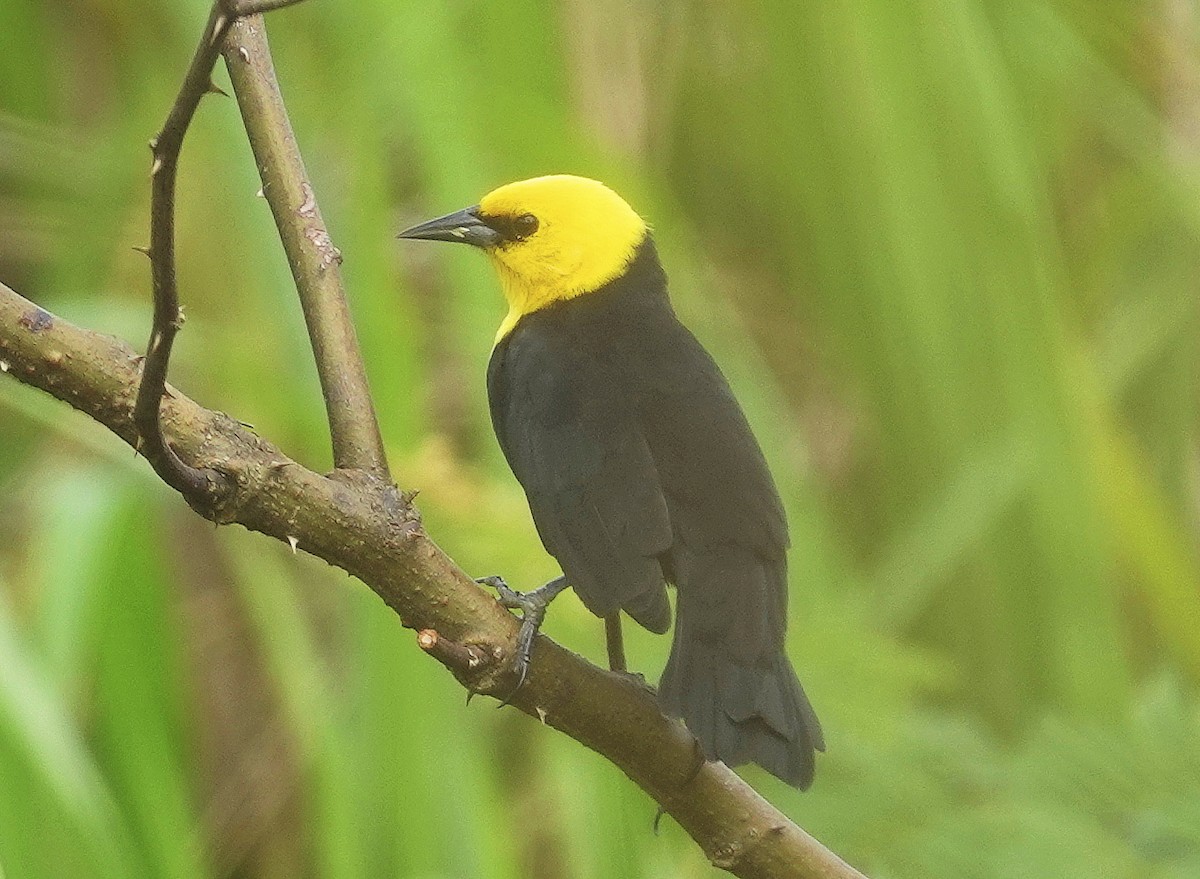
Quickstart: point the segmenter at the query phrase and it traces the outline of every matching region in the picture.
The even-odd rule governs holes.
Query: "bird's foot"
[[[489,576],[476,579],[479,584],[496,589],[500,603],[507,608],[521,611],[521,624],[517,637],[513,661],[513,670],[517,677],[517,684],[498,707],[507,705],[524,684],[527,677],[534,640],[543,621],[549,604],[567,585],[565,577],[559,577],[532,591],[523,593],[512,590],[501,576]]]

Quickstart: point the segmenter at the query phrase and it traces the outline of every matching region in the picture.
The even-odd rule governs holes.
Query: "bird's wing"
[[[647,628],[660,633],[670,627],[670,614],[659,557],[672,546],[671,526],[655,463],[636,418],[632,400],[611,366],[569,341],[530,329],[518,329],[495,349],[489,369],[488,388],[494,428],[508,462],[526,493],[539,536],[587,607],[601,617],[622,608]]]
[[[683,718],[708,759],[720,759],[731,765],[753,761],[792,784],[807,788],[814,775],[814,750],[825,747],[821,727],[785,653],[788,594],[786,547],[788,539],[784,509],[761,450],[742,411],[714,361],[684,327],[677,324],[660,326],[656,344],[637,369],[643,377],[639,419],[653,453],[669,509],[674,537],[668,563],[678,590],[674,645],[659,685],[659,702],[667,713]]]
[[[639,422],[656,462],[661,483],[670,505],[676,541],[690,543],[695,548],[732,544],[752,550],[767,559],[782,559],[789,543],[784,509],[764,456],[737,400],[714,360],[687,329],[675,321],[660,330],[657,346],[648,347],[643,361],[635,366],[639,382]]]

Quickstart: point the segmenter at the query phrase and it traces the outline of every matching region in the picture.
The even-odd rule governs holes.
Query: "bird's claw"
[[[499,590],[503,589],[507,590],[508,588],[504,578],[498,575],[491,575],[477,578],[473,581],[480,585],[485,586]]]
[[[481,585],[487,586],[496,590],[501,604],[510,609],[521,609],[526,613],[528,602],[525,597],[535,595],[537,591],[528,593],[521,593],[511,589],[503,578],[497,575],[479,578],[475,581]]]
[[[527,678],[535,638],[546,614],[546,610],[552,600],[566,587],[565,578],[560,577],[530,592],[519,592],[512,590],[501,576],[488,576],[476,579],[479,584],[493,588],[497,591],[499,602],[508,609],[521,611],[521,624],[516,640],[512,668],[517,677],[517,682],[513,689],[501,702],[498,709],[508,705],[524,684]]]

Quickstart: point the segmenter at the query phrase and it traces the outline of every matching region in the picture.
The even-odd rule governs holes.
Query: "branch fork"
[[[245,17],[295,4],[297,0],[216,0],[178,95],[160,132],[150,140],[152,185],[150,244],[145,250],[150,259],[155,310],[134,412],[139,438],[136,447],[166,483],[180,492],[194,509],[209,518],[220,521],[237,488],[219,466],[196,466],[181,459],[163,433],[162,412],[168,366],[175,336],[185,321],[176,282],[174,201],[179,158],[186,133],[204,95],[225,93],[210,78],[217,59],[223,50],[263,178],[262,191],[276,214],[309,328],[330,422],[335,468],[366,471],[390,483],[386,459],[340,275],[336,270],[342,259],[322,221],[313,188],[307,178],[282,103],[261,21],[249,25]],[[300,237],[287,233],[296,227],[279,216],[299,194],[297,213],[307,221]],[[258,111],[265,105],[276,109],[272,117]]]

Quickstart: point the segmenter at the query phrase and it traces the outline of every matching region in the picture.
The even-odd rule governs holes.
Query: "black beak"
[[[470,244],[479,247],[488,247],[498,244],[502,239],[502,235],[481,219],[477,205],[411,227],[399,233],[398,238],[454,242]]]

